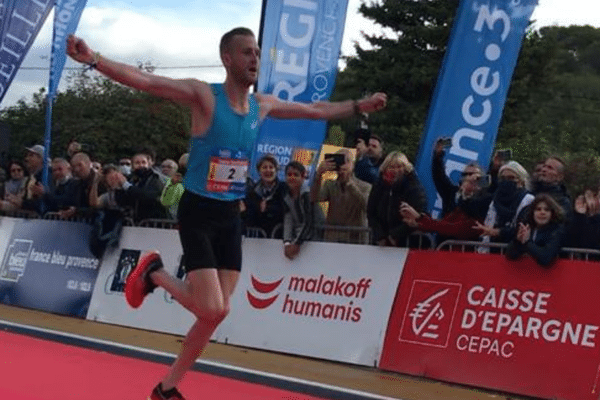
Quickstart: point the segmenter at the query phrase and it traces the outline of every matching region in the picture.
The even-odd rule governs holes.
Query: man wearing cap
[[[28,172],[28,176],[25,186],[25,194],[20,208],[24,210],[34,211],[41,215],[44,210],[42,198],[44,192],[44,188],[42,182],[42,177],[43,173],[45,148],[41,145],[36,145],[26,148],[27,152],[24,159],[26,168]]]

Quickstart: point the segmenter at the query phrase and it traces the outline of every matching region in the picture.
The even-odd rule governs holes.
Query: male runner
[[[75,60],[91,66],[110,78],[128,86],[189,106],[191,113],[191,133],[188,168],[184,181],[185,192],[179,203],[179,230],[187,276],[183,282],[164,271],[157,251],[144,256],[130,275],[126,285],[126,298],[131,306],[139,308],[145,296],[158,286],[162,287],[198,318],[186,336],[179,356],[150,396],[150,400],[183,400],[176,386],[201,353],[216,328],[228,313],[231,297],[241,270],[241,225],[238,202],[245,194],[246,175],[252,150],[257,137],[258,126],[266,117],[312,119],[338,119],[381,110],[386,106],[387,96],[381,92],[360,100],[306,104],[282,101],[274,96],[248,92],[258,77],[260,51],[253,32],[246,28],[236,28],[222,36],[220,47],[220,56],[226,71],[225,83],[212,85],[193,79],[172,79],[147,73],[135,67],[110,60],[91,50],[82,39],[72,36],[67,39],[67,54]]]

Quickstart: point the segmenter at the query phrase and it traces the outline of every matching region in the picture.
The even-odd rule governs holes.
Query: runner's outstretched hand
[[[70,35],[67,40],[67,44],[66,51],[69,56],[76,61],[89,65],[94,63],[95,57],[93,52],[90,47],[86,44],[84,40],[73,35]]]
[[[379,92],[360,100],[360,112],[365,113],[369,113],[376,112],[382,110],[386,107],[387,101],[387,94]]]

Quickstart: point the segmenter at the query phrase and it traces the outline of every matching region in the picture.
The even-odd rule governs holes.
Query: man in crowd
[[[352,154],[345,148],[336,153],[344,156],[344,163],[337,166],[333,159],[326,159],[318,166],[311,190],[311,199],[315,202],[321,202],[325,201],[329,203],[325,224],[346,227],[368,228],[366,209],[371,184],[356,178],[353,174],[353,167]],[[368,239],[364,232],[357,231],[331,230],[325,230],[324,239],[330,241],[356,243],[366,243]],[[322,186],[322,174],[329,171],[337,171],[337,179],[325,181]]]
[[[18,207],[24,210],[33,211],[41,215],[45,211],[42,197],[44,190],[42,183],[43,175],[45,147],[40,145],[35,145],[29,148],[26,148],[27,152],[25,156],[25,165],[28,172],[28,176],[25,188],[25,193],[22,202]]]
[[[378,135],[372,135],[365,136],[359,136],[357,139],[357,160],[354,167],[354,172],[357,178],[366,182],[373,184],[377,179],[379,175],[379,168],[384,159],[383,154],[383,141]]]
[[[537,179],[533,182],[532,193],[536,195],[543,193],[551,195],[561,206],[566,214],[565,222],[569,223],[573,215],[573,205],[570,197],[564,184],[565,172],[566,163],[558,157],[552,156],[546,159],[541,167],[536,172]]]
[[[140,221],[144,219],[162,219],[167,218],[166,208],[159,202],[164,185],[160,177],[150,166],[148,155],[144,153],[138,153],[132,159],[133,168],[130,180],[126,180],[123,174],[119,174],[117,179],[110,186],[115,192],[115,198],[116,202],[120,207],[133,209],[133,216],[135,221]]]

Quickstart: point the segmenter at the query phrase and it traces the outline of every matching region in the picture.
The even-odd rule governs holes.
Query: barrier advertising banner
[[[174,334],[185,335],[195,320],[194,316],[175,301],[162,288],[158,288],[144,300],[142,306],[137,309],[133,309],[127,304],[124,294],[124,288],[127,275],[135,266],[141,255],[148,251],[159,250],[166,271],[183,280],[184,273],[181,261],[183,254],[177,230],[136,227],[124,227],[121,236],[118,249],[107,249],[104,255],[90,305],[87,319],[125,326]]]
[[[468,163],[475,162],[487,168],[491,158],[506,98],[522,42],[537,0],[490,0],[482,2],[474,0],[461,0],[458,8],[444,61],[439,75],[415,165],[417,172],[426,188],[430,208],[435,216],[441,209],[441,201],[436,203],[437,193],[432,180],[431,167],[434,145],[439,137],[448,137],[453,140],[446,156],[446,171],[457,183],[461,172]]]
[[[78,317],[85,317],[97,275],[99,262],[90,252],[89,241],[91,226],[86,224],[63,221],[31,220],[19,220],[14,225],[0,268],[0,302],[10,305],[14,305]]]
[[[407,249],[387,248],[333,243],[305,242],[299,256],[292,261],[284,258],[281,240],[271,239],[244,239],[244,259],[242,272],[236,291],[233,295],[230,314],[217,329],[216,340],[220,342],[368,366],[376,365],[380,357],[385,331],[391,308],[407,253]]]
[[[298,1],[266,0],[263,4],[264,21],[261,30],[261,62],[257,89],[259,93],[271,94],[283,100],[310,103],[329,100],[335,85],[339,57],[347,10],[347,0],[308,0]],[[299,161],[310,170],[316,159],[319,149],[325,137],[326,125],[325,121],[297,120],[279,120],[267,118],[261,127],[252,165],[265,154],[272,154],[277,157],[279,163],[282,168],[292,160]],[[252,177],[256,180],[258,176],[256,169],[251,168]]]
[[[504,256],[445,252],[410,251],[388,328],[380,368],[414,375],[495,389],[537,397],[585,400],[598,399],[600,363],[600,309],[597,305],[600,277],[596,263],[560,260],[547,271],[530,259],[509,262]]]

